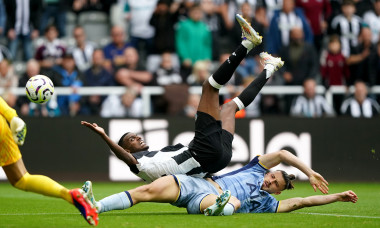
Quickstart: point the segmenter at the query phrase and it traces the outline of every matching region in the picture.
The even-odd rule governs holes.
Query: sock
[[[247,48],[240,44],[238,47],[229,57],[217,70],[211,77],[210,75],[209,81],[212,86],[217,89],[220,89],[220,87],[228,82],[232,76],[234,72],[239,65],[240,63],[245,57],[247,53]]]
[[[275,69],[275,67],[271,64],[266,64],[264,68],[265,69],[267,70],[266,74],[266,78],[268,78],[274,73]]]
[[[264,69],[256,79],[243,90],[241,94],[237,97],[239,99],[233,99],[234,102],[238,105],[239,109],[240,110],[248,106],[255,98],[259,92],[265,84],[267,82],[268,78],[266,77],[267,73],[267,70]],[[243,104],[242,105],[238,103],[239,101]]]
[[[72,199],[69,190],[64,187],[48,177],[40,175],[31,175],[27,172],[14,186],[20,190],[32,192],[48,196],[54,197],[61,198],[71,203],[72,203]]]
[[[222,214],[225,216],[231,215],[233,214],[235,210],[234,206],[230,203],[227,203],[224,208]]]
[[[128,191],[126,191],[124,192],[118,193],[107,197],[99,201],[100,207],[99,213],[108,212],[106,211],[115,210],[121,210],[129,208],[133,206],[133,203],[130,195]]]
[[[242,43],[243,46],[247,48],[247,54],[252,50],[255,45],[250,41],[248,40],[243,40]]]
[[[8,105],[2,97],[0,97],[0,114],[4,116],[8,123],[10,123],[13,117],[17,116],[17,114],[15,110]]]

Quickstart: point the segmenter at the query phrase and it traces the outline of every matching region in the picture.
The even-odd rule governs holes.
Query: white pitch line
[[[342,217],[346,217],[363,218],[380,219],[380,216],[367,216],[353,215],[349,215],[335,214],[319,213],[315,213],[299,212],[294,212],[292,213],[303,214],[315,215],[326,216]]]

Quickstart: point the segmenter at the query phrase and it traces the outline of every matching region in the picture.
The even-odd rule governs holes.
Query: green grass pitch
[[[380,183],[330,183],[330,194],[351,189],[358,194],[359,199],[356,204],[339,202],[334,204],[310,208],[305,208],[295,212],[283,214],[236,214],[232,216],[218,217],[206,217],[202,215],[187,215],[185,209],[173,207],[169,204],[145,203],[137,205],[128,210],[109,212],[100,215],[99,227],[163,228],[170,227],[227,227],[231,228],[252,227],[258,227],[262,228],[269,227],[300,227],[304,228],[317,227],[326,227],[333,228],[342,227],[346,228],[353,227],[380,227]],[[6,182],[0,182],[0,227],[90,227],[74,207],[62,200],[24,192],[13,188]],[[100,199],[111,194],[127,190],[142,184],[143,183],[100,183],[94,182],[93,186],[96,199]],[[294,197],[303,197],[316,194],[308,183],[297,182],[294,190],[283,192],[277,199],[282,199]],[[82,183],[62,183],[69,188],[81,187]]]

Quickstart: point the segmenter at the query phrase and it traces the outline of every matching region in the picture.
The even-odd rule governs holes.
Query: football
[[[33,103],[43,104],[49,101],[52,96],[54,92],[54,86],[52,82],[47,76],[43,75],[37,75],[32,77],[28,80],[28,81],[25,88],[26,90],[26,94],[30,101],[35,102]]]

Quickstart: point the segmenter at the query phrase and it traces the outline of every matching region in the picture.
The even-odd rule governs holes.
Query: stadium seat
[[[87,39],[94,42],[99,43],[100,40],[105,37],[109,36],[109,32],[110,28],[108,18],[106,13],[94,11],[89,11],[91,12],[84,12],[79,15],[79,25],[83,26],[84,29],[87,35]]]
[[[72,12],[68,11],[67,13],[66,11],[66,23],[65,27],[66,37],[72,37],[73,35],[73,30],[75,27],[77,23],[77,15]]]

